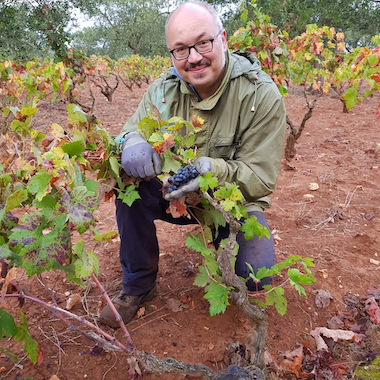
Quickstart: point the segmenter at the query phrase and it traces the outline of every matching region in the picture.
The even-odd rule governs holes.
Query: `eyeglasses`
[[[211,52],[213,48],[213,43],[216,38],[218,38],[221,33],[223,29],[218,32],[218,33],[214,38],[207,40],[200,41],[195,44],[191,46],[185,46],[173,49],[169,51],[174,57],[177,60],[183,60],[188,58],[190,54],[191,49],[193,48],[197,51],[196,52],[202,55]]]

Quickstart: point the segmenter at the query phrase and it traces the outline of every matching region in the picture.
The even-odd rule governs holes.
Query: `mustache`
[[[196,63],[197,64],[191,63],[187,65],[186,66],[184,70],[186,71],[190,71],[188,70],[193,69],[199,66],[210,66],[211,64],[211,62],[210,61],[206,59],[202,59],[202,60]]]

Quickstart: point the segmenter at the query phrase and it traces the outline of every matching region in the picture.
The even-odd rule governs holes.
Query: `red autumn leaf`
[[[187,211],[185,203],[186,196],[180,198],[171,200],[169,206],[169,207],[166,212],[171,213],[174,218],[179,218],[177,217],[185,216],[190,217],[190,216]]]
[[[368,314],[369,314],[370,318],[371,321],[376,324],[380,324],[380,308],[376,301],[374,297],[370,297],[370,298],[366,300],[365,305],[365,309]]]
[[[43,364],[42,363],[44,360],[44,355],[42,350],[39,346],[39,350],[37,360],[37,365]]]
[[[164,153],[167,149],[171,149],[175,144],[174,139],[174,134],[170,134],[168,138],[167,138],[162,142],[160,142],[154,143],[153,147],[158,154],[160,154]]]
[[[298,377],[299,377],[303,356],[303,347],[301,344],[299,347],[294,350],[293,351],[284,353],[284,358],[279,365],[280,370],[284,373],[289,372],[294,374]]]
[[[113,191],[108,191],[110,192],[105,192],[104,197],[104,202],[106,202],[113,197],[114,194]]]

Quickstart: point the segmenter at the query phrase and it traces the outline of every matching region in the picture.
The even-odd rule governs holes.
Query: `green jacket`
[[[157,107],[163,120],[167,120],[175,115],[190,121],[192,116],[200,117],[205,121],[200,131],[196,132],[195,144],[200,154],[211,158],[213,172],[221,184],[224,182],[237,183],[245,198],[247,211],[260,211],[271,206],[266,196],[273,193],[279,172],[283,149],[286,115],[284,101],[272,79],[261,70],[260,64],[256,57],[249,53],[239,51],[226,54],[226,72],[222,83],[216,93],[210,97],[201,101],[188,84],[177,76],[174,67],[162,75],[149,87],[135,113],[125,124],[118,138],[128,132],[138,130],[138,124],[149,112],[152,104]]]

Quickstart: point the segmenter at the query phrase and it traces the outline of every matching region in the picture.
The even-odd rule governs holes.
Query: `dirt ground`
[[[273,307],[266,311],[269,323],[267,350],[280,360],[284,352],[293,350],[300,342],[315,351],[315,341],[309,334],[312,329],[327,326],[327,322],[345,308],[344,297],[347,293],[356,294],[363,300],[370,291],[380,293],[380,127],[375,115],[380,96],[376,95],[360,104],[347,114],[343,114],[340,100],[330,94],[319,99],[314,112],[296,146],[297,154],[292,161],[283,164],[275,192],[271,196],[273,205],[265,214],[276,240],[276,254],[278,263],[291,254],[314,258],[316,283],[306,287],[308,298],[301,297],[286,283],[287,313],[282,318]],[[158,296],[146,305],[145,315],[132,321],[127,327],[137,348],[151,353],[160,358],[170,357],[191,363],[204,363],[216,371],[227,367],[224,359],[225,345],[235,341],[245,342],[245,336],[250,327],[248,320],[236,306],[230,306],[224,314],[210,317],[203,290],[193,285],[197,265],[202,262],[199,254],[185,247],[185,234],[197,226],[175,226],[158,221],[157,226],[160,249],[160,266],[158,280]],[[38,365],[31,365],[23,354],[19,344],[3,339],[0,346],[12,350],[20,360],[16,365],[2,353],[0,360],[0,379],[48,380],[55,374],[60,380],[120,380],[129,378],[127,357],[120,353],[93,350],[94,343],[66,326],[55,316],[28,301],[22,309],[28,319],[33,337],[38,341],[43,353],[43,362]],[[59,273],[44,273],[40,280],[35,276],[29,279],[19,270],[18,281],[32,294],[46,301],[50,300],[48,289],[52,289],[59,305],[65,307],[69,295],[79,293],[83,299],[73,307],[72,311],[95,323],[100,295],[94,283],[89,282],[86,291],[66,282]],[[111,134],[118,133],[126,119],[132,115],[147,86],[132,92],[122,87],[117,88],[112,104],[97,92],[94,113]],[[121,287],[121,271],[118,260],[119,241],[115,239],[109,243],[103,243],[93,246],[100,259],[100,271],[99,278],[111,295],[115,294]],[[53,104],[43,103],[35,119],[41,130],[55,121],[64,125],[67,117],[64,103]],[[307,110],[300,89],[292,88],[285,100],[289,117],[297,126]],[[98,216],[101,232],[116,228],[113,199],[101,205]],[[316,304],[316,290],[330,291],[332,298],[329,307],[319,308]],[[354,368],[360,360],[343,352],[338,359],[350,368]],[[174,374],[154,375],[143,372],[143,379],[183,379],[182,375]],[[124,338],[119,330],[104,328],[123,342]],[[170,307],[171,299],[182,300],[182,306],[174,309]],[[309,190],[309,183],[318,183],[319,189]],[[277,277],[274,284],[281,284],[285,279]],[[16,308],[16,303],[9,302],[7,306]],[[83,103],[89,100],[84,94]]]

